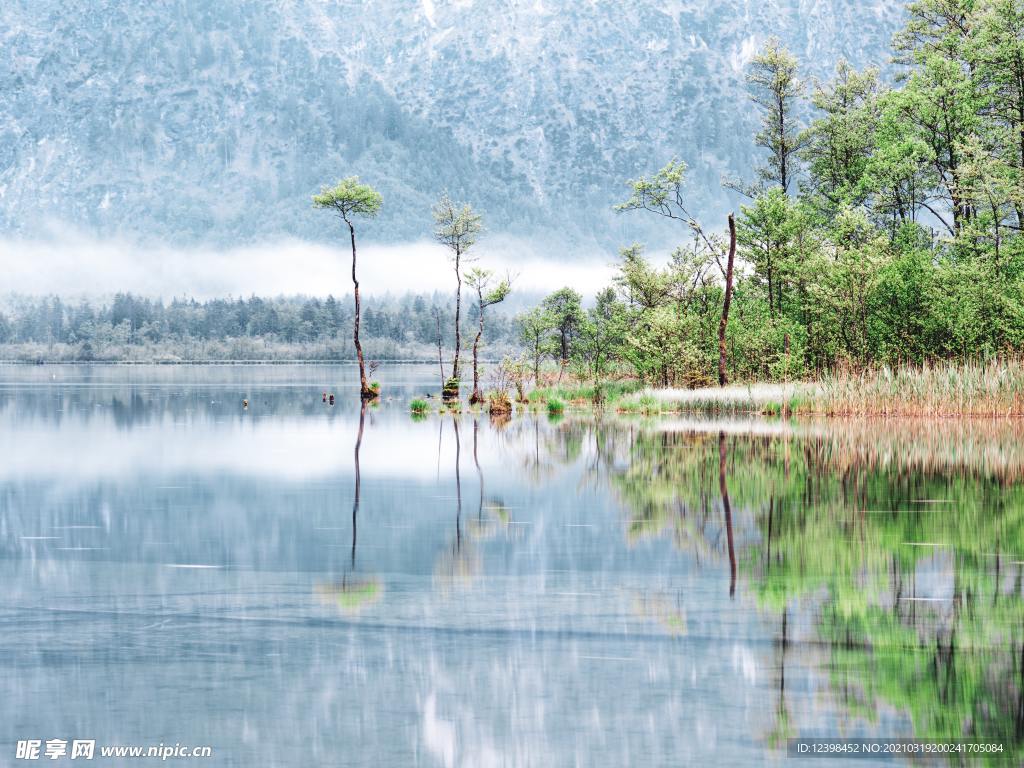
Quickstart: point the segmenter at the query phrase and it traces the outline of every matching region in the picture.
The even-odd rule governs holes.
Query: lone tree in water
[[[360,298],[356,267],[357,261],[356,237],[353,219],[357,217],[372,218],[378,213],[382,205],[382,196],[370,186],[359,182],[358,177],[353,176],[340,181],[333,187],[324,187],[320,194],[313,196],[314,207],[332,210],[342,219],[349,229],[352,254],[352,280],[354,288],[354,314],[353,337],[358,360],[360,375],[360,396],[363,401],[377,397],[379,392],[371,388],[367,380],[363,353],[360,341]]]
[[[465,276],[466,281],[477,294],[478,328],[474,341],[472,350],[473,372],[473,390],[469,403],[474,404],[484,401],[479,388],[478,353],[479,344],[484,330],[485,308],[504,301],[511,289],[509,278],[503,280],[491,290],[491,284],[493,275],[491,271],[477,268],[472,268]]]
[[[482,219],[469,204],[457,205],[449,197],[445,192],[432,210],[435,223],[434,237],[452,252],[451,260],[455,271],[457,283],[455,313],[455,345],[451,379],[457,383],[459,379],[459,365],[461,350],[461,334],[460,329],[461,307],[462,263],[472,260],[465,254],[475,243],[478,236],[482,230]]]

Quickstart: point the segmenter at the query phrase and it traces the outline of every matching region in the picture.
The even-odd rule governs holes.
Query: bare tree
[[[482,217],[474,211],[469,204],[456,205],[445,192],[432,210],[435,223],[434,237],[451,251],[451,259],[455,272],[457,282],[455,316],[455,346],[452,367],[452,379],[458,381],[461,349],[461,306],[462,270],[463,264],[472,260],[466,253],[475,243],[482,230]]]
[[[736,227],[733,213],[729,213],[728,220],[730,242],[725,275],[725,290],[721,315],[718,332],[719,356],[719,385],[724,387],[727,383],[727,362],[726,333],[732,292],[734,272],[734,262],[736,250]]]
[[[502,279],[492,290],[491,285],[493,275],[491,271],[474,267],[466,273],[466,281],[476,293],[477,297],[478,321],[478,329],[472,346],[473,388],[470,403],[475,404],[483,400],[479,387],[478,358],[478,349],[484,330],[485,308],[504,301],[511,289],[510,278]]]

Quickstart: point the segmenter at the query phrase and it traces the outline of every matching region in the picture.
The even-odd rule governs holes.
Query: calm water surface
[[[360,413],[347,367],[65,367],[0,367],[0,765],[12,764],[17,739],[95,739],[98,744],[211,744],[216,766],[602,766],[755,765],[786,760],[786,739],[798,736],[980,738],[1002,741],[1017,764],[1024,744],[1023,452],[1017,423],[810,423],[519,417],[500,425],[481,415],[409,417],[408,399],[436,387],[434,368],[394,367],[378,372],[390,399]],[[323,389],[340,396],[333,409],[320,401]]]

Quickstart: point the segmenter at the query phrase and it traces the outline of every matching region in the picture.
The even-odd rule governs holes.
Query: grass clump
[[[565,408],[565,404],[562,400],[553,397],[547,400],[546,406],[548,415],[556,417],[563,415]]]
[[[429,405],[424,399],[417,398],[410,401],[410,411],[415,415],[425,415],[429,409]]]
[[[529,393],[528,400],[531,404],[538,405],[546,403],[553,399],[576,405],[598,405],[615,403],[625,396],[639,391],[642,387],[641,381],[606,381],[593,384],[559,385],[535,389]]]
[[[488,409],[490,414],[495,415],[504,415],[511,414],[513,409],[511,400],[506,392],[497,391],[491,393],[488,397]]]
[[[442,398],[446,401],[457,400],[460,395],[460,384],[459,380],[453,377],[445,381],[442,390]]]

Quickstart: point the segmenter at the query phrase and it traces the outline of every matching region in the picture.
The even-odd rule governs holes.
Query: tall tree
[[[773,188],[758,196],[752,206],[741,206],[741,219],[739,231],[739,240],[745,256],[754,266],[755,279],[765,281],[770,316],[775,317],[782,312],[783,284],[783,273],[788,265],[795,222],[795,204],[778,188]]]
[[[768,40],[762,50],[752,60],[746,78],[751,88],[751,100],[764,110],[761,129],[755,137],[755,143],[769,152],[768,163],[758,170],[762,181],[777,184],[787,194],[797,170],[798,154],[806,141],[795,114],[796,101],[804,95],[804,85],[798,76],[797,59],[774,37]]]
[[[359,217],[372,218],[376,216],[383,203],[382,196],[370,186],[359,182],[358,177],[352,176],[339,181],[334,187],[324,187],[320,194],[313,196],[314,207],[333,211],[342,219],[348,228],[350,236],[352,258],[351,263],[351,274],[354,291],[354,311],[353,338],[358,360],[360,376],[360,395],[362,400],[374,399],[379,393],[371,388],[367,379],[363,353],[360,340],[360,320],[361,314],[359,284],[357,277],[357,252],[354,219]]]
[[[617,299],[615,289],[610,286],[597,294],[594,306],[587,311],[574,350],[578,365],[582,372],[594,381],[595,389],[595,401],[600,401],[603,397],[601,381],[610,371],[623,342],[627,323],[625,306]]]
[[[900,94],[902,111],[907,124],[903,131],[917,133],[929,147],[929,160],[932,164],[941,201],[952,212],[952,222],[946,221],[938,210],[928,204],[930,210],[954,236],[975,216],[975,206],[966,194],[962,170],[962,147],[978,129],[979,93],[974,75],[975,67],[972,38],[974,0],[918,0],[907,5],[907,23],[894,39],[898,61],[909,68],[905,85]]]
[[[873,67],[859,73],[842,58],[838,63],[832,80],[815,88],[812,98],[813,106],[822,113],[810,126],[803,155],[807,162],[811,189],[821,200],[823,208],[830,213],[845,202],[857,205],[864,203],[868,192],[863,180],[875,143],[880,111],[878,73]]]
[[[509,294],[511,287],[509,279],[504,279],[492,288],[493,275],[491,271],[474,267],[465,274],[466,281],[475,292],[477,297],[478,329],[472,346],[473,388],[470,400],[472,404],[482,402],[483,397],[479,387],[478,352],[480,341],[484,331],[485,313],[486,308],[502,302]]]
[[[482,217],[474,211],[469,204],[458,205],[451,200],[445,192],[432,210],[435,223],[434,235],[437,240],[451,251],[451,260],[456,274],[455,345],[452,367],[452,379],[458,381],[461,350],[461,292],[463,276],[462,271],[464,264],[472,260],[467,254],[482,230]]]
[[[1008,171],[1005,175],[1011,183],[1009,204],[1014,208],[1017,228],[1024,228],[1024,2],[1020,0],[981,0],[976,7],[973,57],[976,64],[975,73],[980,91],[982,113],[991,124],[987,143],[994,147],[994,153],[1007,167]]]

